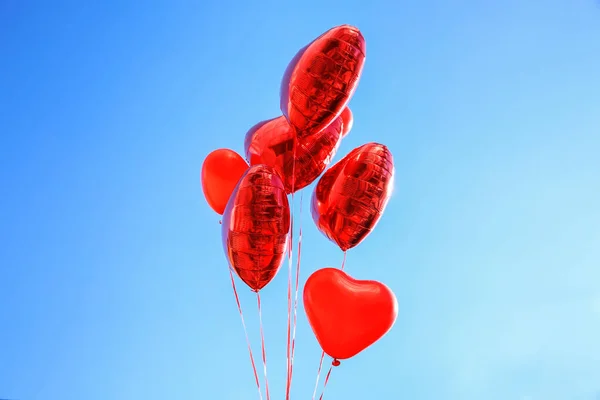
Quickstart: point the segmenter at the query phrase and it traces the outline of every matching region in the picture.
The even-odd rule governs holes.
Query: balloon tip
[[[339,366],[341,364],[339,360],[335,359],[334,359],[332,363],[332,366],[335,367]]]
[[[222,224],[222,222],[223,221],[219,220],[219,224]]]

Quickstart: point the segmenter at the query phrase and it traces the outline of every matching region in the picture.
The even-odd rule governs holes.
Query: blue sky
[[[255,2],[178,1],[160,2],[27,2],[4,0],[0,7],[0,397],[24,400],[253,399],[257,396],[220,243],[219,217],[204,203],[198,177],[203,158],[215,148],[228,147],[241,152],[245,131],[259,121],[279,115],[279,80],[296,51],[328,28],[345,22],[358,26],[368,40],[364,76],[351,103],[356,122],[335,160],[369,140],[387,144],[396,157],[396,191],[376,231],[348,255],[347,268],[354,277],[382,280],[396,292],[401,310],[395,328],[382,341],[334,371],[324,399],[595,400],[600,391],[600,8],[593,0],[523,0],[489,1],[460,0]],[[285,368],[286,270],[262,292],[272,399],[283,399]],[[300,308],[293,396],[302,400],[311,397],[320,351]],[[321,267],[340,265],[343,255],[316,230],[307,210],[310,190],[304,190],[303,232],[302,277]],[[240,289],[251,339],[258,352],[259,338],[254,296]]]

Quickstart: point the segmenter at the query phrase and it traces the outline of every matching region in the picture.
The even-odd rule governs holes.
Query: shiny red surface
[[[239,180],[249,167],[245,160],[238,154],[232,150],[228,149],[219,149],[210,153],[205,159],[202,166],[201,175],[201,180],[203,192],[208,203],[213,210],[219,214],[223,214],[228,201]]]
[[[319,230],[335,243],[344,251],[357,246],[375,227],[384,211],[393,190],[394,174],[393,156],[387,147],[381,144],[369,143],[355,149],[325,172],[317,184],[313,193],[311,210],[313,219]]]
[[[251,165],[264,164],[271,166],[279,173],[283,180],[287,193],[292,193],[292,187],[294,192],[307,186],[317,179],[331,162],[339,146],[343,125],[341,117],[336,119],[324,129],[316,133],[301,136],[296,139],[296,150],[294,154],[294,140],[296,136],[293,129],[289,124],[285,117],[281,116],[258,124],[249,130],[245,139],[246,158]]]
[[[257,291],[266,286],[276,275],[286,254],[288,234],[290,227],[290,209],[286,193],[281,179],[274,169],[265,165],[256,165],[251,167],[240,180],[228,203],[224,214],[222,226],[222,239],[225,252],[230,264],[237,274],[252,290]]]
[[[353,126],[354,121],[352,112],[350,108],[346,107],[342,112],[340,116],[343,122],[342,138],[343,137],[345,137],[351,130]]]
[[[298,52],[288,66],[282,80],[280,94],[280,106],[283,114],[300,135],[315,133],[327,126],[343,111],[356,89],[363,69],[366,55],[366,45],[365,40],[358,28],[348,25],[341,25],[326,32]]]
[[[377,341],[391,329],[397,317],[398,309],[397,301],[393,292],[385,284],[375,281],[354,279],[341,270],[334,268],[325,268],[316,271],[308,279],[305,285],[303,296],[304,306],[309,322],[318,341],[322,348],[327,354],[335,359],[348,359],[359,353]]]

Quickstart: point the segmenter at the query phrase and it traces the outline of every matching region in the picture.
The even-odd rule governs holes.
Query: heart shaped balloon
[[[366,55],[366,45],[365,40],[358,28],[348,25],[341,25],[326,32],[298,52],[289,64],[282,80],[280,92],[280,107],[283,114],[297,131],[299,135],[315,133],[329,125],[344,109],[356,90],[363,68]]]
[[[359,353],[377,341],[391,329],[397,317],[398,307],[395,295],[387,286],[380,282],[369,280],[356,280],[341,270],[334,268],[326,268],[315,271],[308,279],[305,285],[303,295],[304,306],[309,322],[316,337],[324,352],[335,359],[348,359]]]
[[[203,192],[208,203],[215,212],[222,215],[229,199],[237,184],[242,175],[246,172],[249,166],[246,162],[239,154],[232,150],[228,149],[217,149],[209,154],[203,162],[201,173],[201,180]]]
[[[231,266],[237,274],[252,290],[257,292],[269,283],[277,273],[282,263],[287,247],[288,234],[290,227],[290,209],[288,199],[281,179],[274,169],[265,165],[256,165],[250,167],[240,180],[225,209],[222,226],[222,237],[224,250]]]
[[[317,184],[313,193],[311,211],[313,219],[319,230],[335,243],[344,251],[353,248],[363,241],[372,231],[381,217],[389,201],[392,192],[394,180],[394,170],[393,157],[387,146],[377,143],[369,143],[355,149],[325,172]]]
[[[285,117],[281,116],[258,124],[251,128],[246,135],[245,142],[246,158],[251,165],[265,164],[274,168],[281,175],[287,193],[295,192],[309,185],[319,177],[330,163],[338,149],[342,133],[343,121],[339,117],[323,130],[312,134],[297,137],[294,130],[289,124]],[[297,144],[294,152],[294,142]]]

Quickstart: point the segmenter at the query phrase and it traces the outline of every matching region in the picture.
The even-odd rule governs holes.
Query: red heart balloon
[[[339,147],[343,126],[342,118],[338,118],[324,129],[316,133],[296,137],[295,132],[284,116],[261,122],[250,129],[246,135],[245,142],[246,157],[251,165],[264,164],[271,166],[279,173],[283,180],[287,193],[295,192],[307,186],[319,177],[330,163]],[[296,148],[294,153],[294,140],[296,140]]]
[[[325,268],[316,271],[308,279],[305,285],[303,295],[304,306],[309,322],[316,337],[324,352],[335,359],[348,359],[359,353],[377,341],[391,329],[397,317],[398,307],[395,295],[387,286],[380,282],[369,280],[357,280],[351,277],[341,270],[333,268]]]
[[[222,226],[222,239],[225,252],[229,262],[240,278],[253,290],[257,292],[269,283],[277,273],[283,261],[287,248],[288,233],[290,228],[290,209],[288,199],[281,179],[274,169],[265,165],[256,165],[250,167],[239,182],[225,209]]]
[[[208,203],[215,212],[222,215],[232,193],[241,177],[247,170],[249,166],[241,156],[234,151],[229,149],[219,149],[212,152],[208,155],[203,163],[201,173],[201,180],[203,192]]]
[[[287,67],[281,84],[280,95],[280,109],[292,126],[301,134],[308,134],[320,131],[338,117],[354,94],[362,72],[366,55],[366,45],[365,40],[358,28],[348,25],[341,25],[326,32],[298,52]]]
[[[321,177],[313,192],[311,212],[313,219],[319,230],[335,243],[344,251],[356,246],[364,240],[376,226],[388,203],[393,189],[394,175],[393,156],[387,147],[381,144],[369,143],[355,149],[334,165]]]

